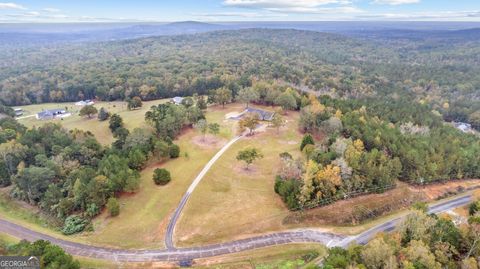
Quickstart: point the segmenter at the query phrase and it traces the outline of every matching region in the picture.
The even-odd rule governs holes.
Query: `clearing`
[[[24,111],[24,116],[17,120],[29,128],[36,126],[40,126],[48,122],[54,122],[61,123],[67,130],[79,129],[92,132],[100,143],[107,145],[111,144],[114,140],[111,132],[108,126],[108,120],[104,121],[98,121],[95,114],[91,119],[79,116],[79,112],[82,107],[81,106],[77,106],[73,103],[46,103],[24,106],[20,106]],[[126,128],[131,130],[138,127],[147,127],[144,118],[145,113],[149,110],[151,106],[167,102],[171,99],[160,99],[162,100],[147,101],[143,102],[143,106],[139,109],[128,111],[126,102],[117,101],[113,102],[98,102],[94,105],[99,111],[102,107],[112,114],[119,114],[123,119]],[[73,115],[62,119],[44,120],[40,120],[36,119],[35,114],[46,109],[54,109],[59,108],[65,109]]]

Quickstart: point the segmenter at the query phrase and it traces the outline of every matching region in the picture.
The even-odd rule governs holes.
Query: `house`
[[[254,114],[258,115],[259,120],[264,121],[272,121],[273,118],[275,114],[275,112],[273,112],[256,108],[248,107],[250,108],[245,109],[242,113],[234,117],[230,117],[230,119],[239,120],[244,116],[247,114]]]
[[[260,120],[265,121],[272,121],[273,118],[275,114],[275,112],[268,111],[256,108],[250,108],[250,107],[246,109],[244,113],[250,113],[257,114]]]
[[[66,113],[68,112],[64,109],[52,109],[48,110],[45,110],[36,114],[36,118],[40,120],[48,120],[58,118],[62,118],[67,117],[71,115],[71,113]]]
[[[183,104],[182,103],[183,99],[185,98],[181,97],[177,97],[179,96],[172,98],[171,102],[172,100],[172,104],[173,103],[177,105]]]
[[[94,101],[87,99],[88,100],[83,100],[75,103],[76,106],[83,106],[90,105],[94,105]]]
[[[23,113],[24,113],[22,108],[14,108],[15,116],[18,117],[23,115]]]
[[[454,124],[455,128],[456,128],[461,131],[465,133],[469,133],[473,131],[472,126],[471,124],[460,122],[455,122]]]

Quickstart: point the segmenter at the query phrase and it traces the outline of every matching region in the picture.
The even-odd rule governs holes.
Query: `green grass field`
[[[232,146],[218,162],[210,170],[192,195],[181,217],[176,230],[177,243],[181,246],[187,246],[208,243],[219,242],[249,235],[284,229],[282,219],[290,213],[273,189],[277,168],[280,161],[279,154],[286,151],[294,154],[300,154],[298,147],[302,136],[298,133],[296,120],[300,114],[291,111],[287,117],[288,123],[278,134],[276,130],[268,128],[265,132],[241,140]],[[244,164],[236,161],[236,152],[248,146],[252,146],[260,149],[265,157],[254,164],[249,172],[244,170]]]
[[[40,126],[47,122],[57,122],[63,124],[61,125],[70,130],[75,129],[79,129],[92,132],[100,143],[107,145],[112,143],[114,139],[108,126],[108,120],[102,122],[97,120],[96,116],[91,118],[79,116],[79,111],[81,107],[75,106],[74,103],[47,103],[45,104],[40,104],[24,106],[21,106],[25,113],[19,120],[19,122],[30,128],[34,126]],[[149,110],[151,106],[170,101],[167,99],[160,99],[162,100],[149,101],[143,102],[142,108],[132,111],[128,111],[126,102],[99,102],[94,105],[98,110],[103,107],[110,113],[117,113],[122,117],[125,124],[125,127],[131,130],[138,127],[147,127],[144,118],[145,113]],[[64,119],[44,120],[40,120],[36,119],[35,114],[46,109],[53,109],[58,108],[66,109],[73,115]]]
[[[327,253],[326,248],[318,244],[291,244],[279,246],[269,247],[227,255],[212,258],[208,258],[196,260],[196,264],[195,268],[215,268],[219,269],[258,268],[266,269],[283,268],[287,269],[303,268],[306,264],[303,260],[306,256],[312,253],[316,253],[319,255],[317,259],[324,257]]]

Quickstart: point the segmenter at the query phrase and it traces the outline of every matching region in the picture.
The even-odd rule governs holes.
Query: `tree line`
[[[294,160],[289,153],[281,154],[281,166],[279,167],[275,190],[291,209],[307,208],[333,202],[339,199],[345,199],[358,192],[382,192],[394,186],[397,179],[413,184],[426,184],[442,181],[476,178],[480,177],[480,140],[474,135],[465,134],[445,124],[440,116],[429,110],[428,106],[414,105],[405,101],[369,100],[341,100],[328,97],[317,98],[311,95],[307,105],[302,108],[299,123],[300,130],[306,132],[299,149],[303,154],[302,158]]]
[[[426,36],[413,42],[389,38],[358,39],[338,35],[294,30],[251,29],[247,30],[214,32],[196,35],[153,37],[143,39],[49,47],[18,49],[16,54],[7,49],[0,53],[3,65],[0,77],[0,99],[8,105],[19,105],[36,103],[76,101],[80,99],[123,100],[139,97],[143,100],[149,100],[177,96],[205,95],[210,91],[225,87],[232,91],[234,96],[238,90],[247,86],[253,80],[259,81],[272,80],[342,98],[361,98],[382,95],[394,99],[398,95],[409,95],[412,102],[426,104],[441,113],[447,121],[467,121],[480,128],[479,101],[480,75],[478,61],[478,41],[467,38],[465,42],[454,42],[441,46],[449,41]],[[221,97],[228,99],[228,94]]]

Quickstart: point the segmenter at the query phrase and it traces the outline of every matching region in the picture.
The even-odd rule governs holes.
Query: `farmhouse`
[[[36,118],[40,120],[48,120],[56,118],[62,118],[67,117],[71,115],[70,113],[67,113],[65,109],[51,109],[49,110],[45,110],[36,114]]]
[[[184,98],[182,97],[177,97],[179,96],[172,98],[171,102],[172,100],[172,104],[173,103],[177,105],[180,105],[182,102]]]
[[[21,108],[14,108],[15,116],[16,116],[18,117],[23,115],[23,109]]]
[[[462,122],[454,122],[454,126],[459,130],[465,133],[468,133],[473,132],[473,129],[471,124]]]
[[[275,112],[264,110],[263,109],[248,107],[250,108],[245,109],[242,113],[234,117],[229,118],[231,119],[238,120],[240,119],[247,114],[256,114],[261,121],[272,121],[273,118],[275,114]]]
[[[83,100],[75,103],[76,106],[81,106],[92,105],[95,103],[91,100]]]

